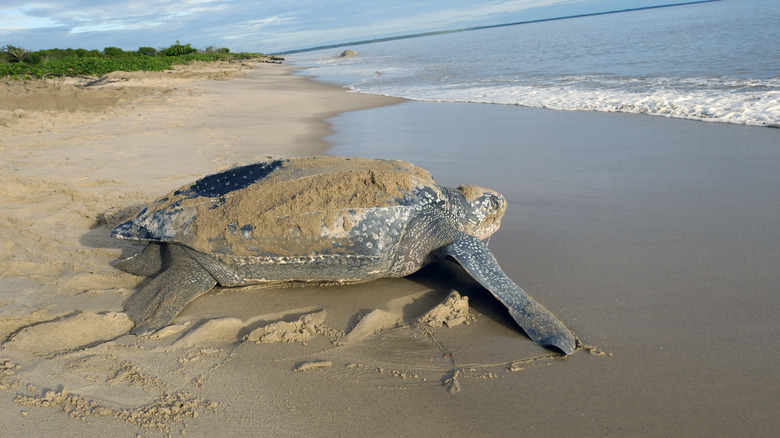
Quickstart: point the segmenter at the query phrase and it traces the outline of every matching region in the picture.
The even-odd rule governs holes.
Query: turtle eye
[[[490,206],[492,211],[498,211],[500,208],[500,204],[498,198],[495,196],[491,195],[490,198]]]

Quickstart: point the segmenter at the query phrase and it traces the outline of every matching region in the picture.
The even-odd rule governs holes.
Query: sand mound
[[[443,302],[436,306],[416,320],[416,323],[432,327],[453,327],[462,324],[468,324],[475,319],[469,312],[468,297],[462,296],[456,291],[452,291]]]
[[[312,337],[319,335],[327,336],[333,333],[324,326],[326,313],[325,310],[317,312],[308,314],[301,316],[297,321],[281,321],[257,328],[248,334],[245,338],[246,341],[256,342],[257,344],[283,342],[288,343],[300,343],[305,345]]]
[[[236,318],[220,318],[206,321],[205,323],[187,333],[173,344],[172,348],[183,348],[201,344],[205,342],[210,342],[222,340],[235,340],[240,330],[244,328],[246,324],[243,320]]]
[[[156,93],[157,89],[150,87],[136,86],[88,87],[84,88],[69,84],[44,81],[8,82],[0,83],[0,94],[4,95],[0,102],[0,111],[8,111],[20,115],[35,111],[57,111],[74,112],[78,111],[97,112],[105,110],[123,102],[128,102],[142,95]]]
[[[134,324],[124,313],[108,312],[101,314],[85,312],[71,316],[27,327],[12,336],[2,347],[4,352],[11,351],[23,351],[28,354],[41,355],[46,355],[54,352],[78,349],[115,338],[128,332]]]
[[[401,322],[401,316],[397,314],[379,309],[375,309],[361,317],[356,325],[339,343],[346,345],[353,344],[367,337],[384,330],[395,327]]]

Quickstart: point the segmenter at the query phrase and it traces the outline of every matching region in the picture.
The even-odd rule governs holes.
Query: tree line
[[[102,50],[72,49],[49,49],[34,51],[11,45],[0,48],[0,77],[10,77],[19,79],[30,78],[42,78],[49,75],[70,76],[98,76],[114,71],[160,71],[169,69],[175,64],[185,64],[195,60],[206,61],[248,59],[262,56],[262,54],[245,52],[233,53],[227,48],[211,46],[201,50],[194,48],[189,44],[182,44],[178,41],[167,48],[140,47],[132,52],[115,47],[107,47]]]

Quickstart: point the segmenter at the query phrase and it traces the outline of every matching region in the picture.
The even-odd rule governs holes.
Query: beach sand
[[[287,65],[198,65],[167,73],[112,74],[110,84],[75,90],[67,84],[0,85],[3,96],[25,96],[0,102],[0,203],[0,291],[0,425],[13,435],[136,436],[540,436],[770,436],[779,426],[778,364],[779,205],[777,130],[606,114],[568,113],[482,105],[426,104],[350,93],[294,75]],[[138,245],[109,238],[110,228],[152,200],[205,174],[271,157],[325,154],[402,158],[430,170],[441,184],[480,184],[504,192],[511,208],[489,246],[509,275],[568,324],[587,348],[567,358],[534,345],[513,323],[503,308],[449,263],[436,264],[410,277],[348,286],[216,289],[192,302],[166,329],[144,338],[131,335],[121,302],[149,281],[114,269],[116,260],[140,250]]]

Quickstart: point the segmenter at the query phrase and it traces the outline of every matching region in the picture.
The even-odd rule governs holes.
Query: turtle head
[[[480,239],[485,239],[497,231],[500,225],[500,220],[506,209],[506,199],[496,191],[486,188],[476,186],[464,185],[450,191],[450,209],[455,218],[454,227],[460,231],[464,232]]]

